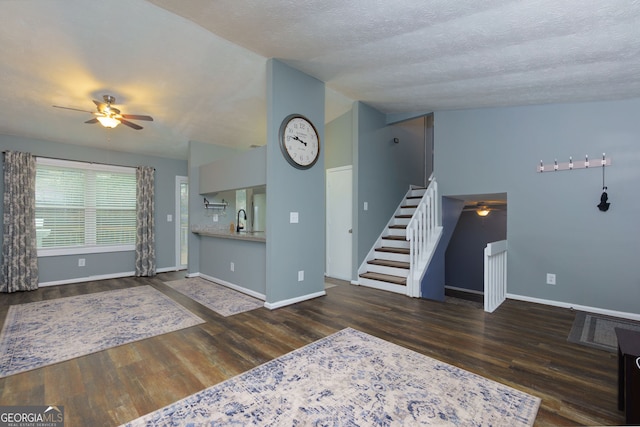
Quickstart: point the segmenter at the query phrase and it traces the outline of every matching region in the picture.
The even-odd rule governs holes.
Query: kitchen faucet
[[[240,232],[245,227],[240,225],[240,212],[243,212],[244,215],[243,215],[245,222],[247,219],[246,211],[243,209],[239,209],[237,215],[237,219],[236,232]]]

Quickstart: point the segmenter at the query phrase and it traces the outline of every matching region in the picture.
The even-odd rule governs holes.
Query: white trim
[[[181,223],[180,225],[181,217],[181,203],[180,196],[181,184],[185,183],[189,186],[189,180],[187,176],[182,176],[176,175],[175,180],[175,195],[174,193],[175,201],[174,199],[175,207],[174,220],[175,242],[174,246],[175,256],[175,262],[177,266],[187,267],[187,265],[181,265]]]
[[[88,276],[70,279],[60,280],[59,281],[43,282],[39,283],[39,287],[57,286],[60,285],[73,284],[86,282],[120,278],[129,277],[135,277],[135,271],[131,271],[129,272],[113,273],[109,274],[92,276]],[[177,267],[165,267],[165,268],[156,269],[156,273],[162,273],[169,272],[180,271]]]
[[[108,246],[84,246],[61,248],[41,248],[37,250],[37,257],[49,257],[55,256],[76,255],[102,253],[110,253],[131,251],[135,251],[135,245],[112,245]]]
[[[531,297],[507,293],[507,298],[517,300],[528,302],[536,303],[570,309],[583,311],[617,317],[640,321],[640,314],[610,310],[594,307],[574,304]]]
[[[304,301],[327,295],[324,290],[322,291],[305,295],[298,297],[279,301],[273,303],[265,302],[264,306],[271,310],[279,308]]]
[[[80,283],[85,282],[102,280],[120,278],[126,277],[130,277],[135,275],[135,270],[130,272],[117,273],[102,275],[90,276],[78,278],[61,280],[59,281],[45,282],[39,283],[39,287],[44,287],[62,285]]]
[[[247,288],[242,287],[238,285],[210,276],[204,274],[198,273],[198,276],[206,280],[219,284],[237,291],[248,295],[261,300],[266,300],[266,295],[260,293]],[[190,275],[189,275],[189,277],[195,277]]]
[[[445,289],[449,289],[451,290],[469,293],[480,295],[484,295],[484,292],[476,290],[469,289],[452,286],[445,286]]]

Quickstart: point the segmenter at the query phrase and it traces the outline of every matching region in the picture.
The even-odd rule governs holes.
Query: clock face
[[[319,137],[317,131],[311,122],[303,116],[299,115],[292,115],[285,118],[280,129],[280,143],[281,149],[287,161],[295,167],[302,169],[310,168],[316,162],[319,157],[320,147]]]

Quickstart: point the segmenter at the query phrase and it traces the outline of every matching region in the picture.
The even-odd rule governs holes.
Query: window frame
[[[77,255],[101,253],[110,253],[130,251],[135,251],[135,244],[120,244],[116,245],[92,245],[74,246],[55,248],[37,248],[37,257],[45,257],[71,255]],[[41,165],[97,171],[113,172],[131,174],[136,175],[136,168],[88,162],[66,160],[41,157],[36,157],[36,166]]]

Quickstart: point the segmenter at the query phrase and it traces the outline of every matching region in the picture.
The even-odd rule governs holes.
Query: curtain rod
[[[45,156],[41,156],[35,155],[33,156],[36,157],[47,159],[65,161],[80,162],[84,163],[101,165],[112,166],[131,168],[136,168],[137,166],[124,165],[120,165],[109,163],[98,162],[92,161],[76,160],[61,158]],[[3,154],[9,151],[14,151],[12,150],[6,150],[2,151]],[[156,170],[155,168],[152,169]]]

